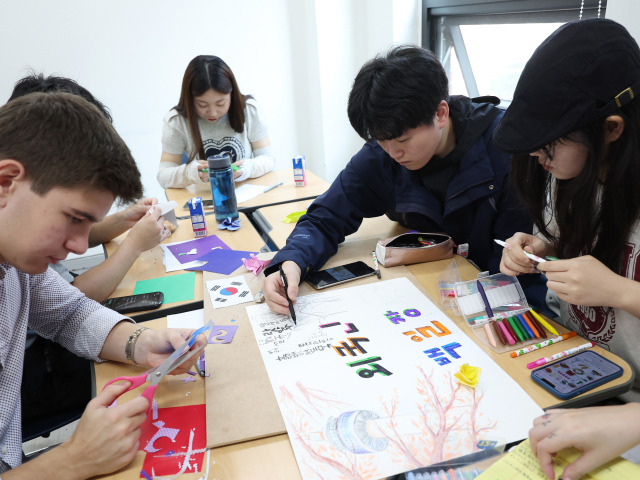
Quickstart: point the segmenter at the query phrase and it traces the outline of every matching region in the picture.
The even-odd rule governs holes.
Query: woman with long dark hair
[[[162,154],[157,179],[163,188],[177,188],[197,184],[208,186],[208,174],[202,170],[207,168],[207,157],[228,152],[235,167],[234,176],[236,181],[258,177],[272,170],[275,164],[267,129],[255,99],[251,96],[242,94],[231,70],[223,60],[215,56],[199,55],[190,62],[184,74],[179,102],[165,117],[162,136]],[[183,164],[183,154],[187,157]]]
[[[518,233],[506,240],[510,248],[503,251],[501,271],[511,275],[541,271],[547,278],[549,291],[557,296],[560,306],[560,323],[626,360],[637,372],[640,367],[640,159],[640,85],[640,48],[624,27],[610,20],[594,19],[566,23],[540,45],[526,65],[516,88],[513,101],[495,131],[494,142],[498,148],[513,154],[512,181],[534,220],[537,235]],[[624,405],[575,410],[552,410],[535,421],[530,437],[533,450],[549,478],[553,478],[553,454],[569,446],[578,447],[584,454],[564,470],[562,478],[577,478],[640,442],[640,403],[632,402]],[[525,250],[541,257],[550,256],[558,259],[535,264],[524,254]],[[637,400],[640,384],[637,377],[634,389],[626,399]]]

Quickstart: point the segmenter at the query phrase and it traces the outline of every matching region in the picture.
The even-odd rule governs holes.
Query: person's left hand
[[[242,169],[238,169],[240,170],[234,170],[233,172],[233,176],[234,180],[240,177],[243,173]],[[236,167],[240,167],[243,165],[244,159],[239,159],[239,160],[232,164],[235,165]]]
[[[613,300],[623,286],[621,284],[625,279],[612,271],[597,259],[589,255],[579,257],[567,260],[559,260],[542,262],[537,265],[537,269],[544,273],[548,280],[547,287],[557,293],[560,299],[575,305],[594,306],[613,306]]]
[[[582,455],[566,467],[562,475],[563,479],[574,480],[630,449],[640,441],[639,417],[640,403],[632,403],[624,405],[582,408],[578,409],[550,409],[542,416],[534,420],[534,427],[528,432],[533,453],[537,457],[543,471],[550,479],[554,480],[553,457],[557,452],[569,447],[574,447],[582,451]]]
[[[122,220],[128,224],[129,228],[133,227],[147,212],[151,206],[156,205],[159,201],[155,198],[150,197],[148,198],[143,198],[132,204],[125,209],[121,211]]]
[[[136,343],[134,355],[137,363],[154,367],[158,366],[165,360],[178,348],[183,344],[194,331],[193,329],[180,329],[169,328],[161,330],[146,330],[141,333]],[[195,355],[186,362],[179,366],[170,373],[176,375],[187,373],[194,364],[199,355]],[[204,334],[199,334],[189,351],[199,350],[203,349],[207,344],[207,339]]]
[[[137,257],[143,252],[152,249],[166,239],[172,233],[164,224],[164,219],[159,209],[155,208],[150,213],[149,211],[138,221],[134,224],[125,238],[120,248],[131,248]]]

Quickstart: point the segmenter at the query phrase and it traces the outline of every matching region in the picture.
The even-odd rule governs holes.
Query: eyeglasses
[[[544,167],[550,164],[553,160],[554,153],[556,147],[560,141],[561,140],[557,139],[552,142],[541,149],[543,153],[544,153],[546,158],[544,163]]]

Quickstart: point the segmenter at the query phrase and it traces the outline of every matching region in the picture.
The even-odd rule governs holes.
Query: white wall
[[[626,27],[634,38],[638,41],[640,41],[640,3],[636,0],[608,0],[607,4],[606,17],[609,19],[617,21]]]
[[[420,0],[192,0],[188,3],[169,0],[111,0],[104,2],[73,0],[35,0],[31,2],[4,2],[0,9],[0,38],[2,66],[0,70],[0,104],[8,98],[15,82],[31,68],[37,72],[73,77],[110,108],[116,128],[132,150],[142,172],[146,194],[164,198],[155,176],[161,150],[160,140],[163,115],[178,102],[181,79],[188,62],[197,54],[216,54],[231,66],[243,92],[252,94],[258,99],[269,124],[270,136],[278,162],[276,168],[289,168],[292,156],[305,153],[310,169],[330,182],[363,143],[351,129],[346,113],[347,98],[354,76],[365,61],[394,43],[418,43],[420,36]]]

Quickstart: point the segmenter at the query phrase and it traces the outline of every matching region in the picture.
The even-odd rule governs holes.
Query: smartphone
[[[538,368],[531,372],[531,376],[534,381],[560,399],[569,399],[621,376],[623,372],[622,367],[594,352],[587,350]]]
[[[309,283],[316,289],[323,289],[328,287],[375,274],[375,270],[365,263],[361,261],[331,268],[308,274],[305,279]]]
[[[213,208],[213,200],[211,199],[204,199],[203,198],[202,203],[203,208]],[[189,209],[189,203],[188,201],[183,205],[183,209]]]
[[[159,308],[165,298],[163,292],[151,292],[149,293],[141,294],[110,298],[101,303],[103,305],[120,313],[125,314],[134,312]]]

